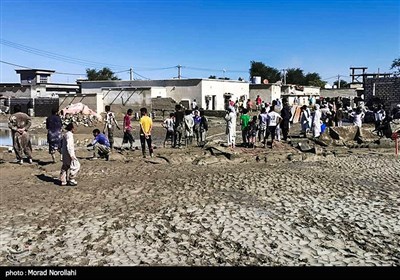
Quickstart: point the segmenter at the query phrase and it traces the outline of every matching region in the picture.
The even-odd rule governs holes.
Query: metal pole
[[[286,69],[282,69],[283,75],[283,84],[286,85]]]
[[[181,79],[181,67],[183,66],[179,65],[177,66],[178,68],[178,79]]]
[[[133,78],[133,71],[131,67],[130,69],[130,79],[132,82]]]
[[[340,88],[340,75],[338,75],[338,88]]]

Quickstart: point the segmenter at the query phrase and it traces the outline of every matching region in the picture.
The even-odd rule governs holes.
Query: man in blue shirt
[[[105,158],[107,162],[109,159],[109,155],[111,150],[109,141],[105,135],[106,134],[100,133],[100,129],[94,129],[93,132],[94,139],[92,143],[87,145],[87,147],[89,147],[93,146],[93,148],[94,152],[92,160],[98,159],[97,156],[101,157],[99,158]]]

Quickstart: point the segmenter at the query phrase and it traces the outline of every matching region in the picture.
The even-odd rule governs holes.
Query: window
[[[47,83],[48,81],[48,77],[43,75],[40,75],[40,83]]]

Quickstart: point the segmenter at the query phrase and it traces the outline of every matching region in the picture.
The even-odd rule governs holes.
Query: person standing
[[[261,109],[261,112],[258,117],[259,124],[258,141],[261,142],[261,138],[265,149],[266,146],[266,141],[268,137],[269,133],[268,128],[267,130],[268,124],[268,115],[266,111],[266,109],[265,107]]]
[[[193,133],[194,121],[193,117],[192,112],[191,110],[186,110],[185,113],[184,121],[185,133],[185,144],[186,148],[189,144],[192,144]]]
[[[206,110],[210,110],[209,109],[210,98],[206,96],[205,99],[206,106]]]
[[[261,105],[262,101],[260,96],[258,94],[257,97],[255,100],[256,105],[256,109],[258,112],[261,108]]]
[[[247,137],[248,129],[248,125],[250,121],[250,116],[248,115],[248,111],[247,109],[243,109],[242,112],[243,113],[240,117],[240,122],[242,133],[242,138],[243,146],[246,147],[248,146]]]
[[[228,147],[235,148],[236,132],[236,114],[233,107],[228,107],[227,113],[226,113],[225,117],[226,123],[226,127],[227,141]]]
[[[196,139],[197,144],[199,147],[200,139],[200,129],[201,117],[198,110],[195,110],[194,113],[193,120],[194,118],[194,123],[193,132]]]
[[[320,109],[320,105],[319,104],[315,104],[315,108],[312,120],[313,134],[314,137],[317,138],[320,136],[321,132],[321,118],[322,114]]]
[[[58,114],[58,110],[54,107],[51,112],[52,115],[47,118],[46,121],[46,128],[48,131],[47,135],[47,139],[49,146],[49,153],[51,156],[54,163],[57,161],[55,155],[57,151],[61,154],[61,150],[62,130],[62,122],[60,117]]]
[[[174,137],[173,148],[177,147],[177,146],[181,147],[181,140],[184,129],[184,120],[183,122],[184,116],[184,112],[182,111],[182,107],[180,104],[176,104],[175,107],[175,115],[174,132],[175,136]]]
[[[150,157],[153,157],[153,151],[151,134],[153,125],[152,120],[148,115],[148,113],[147,108],[142,108],[140,109],[141,117],[139,121],[140,125],[140,138],[143,157],[144,158],[146,158],[145,144],[147,143],[150,155]]]
[[[170,113],[169,118],[168,118],[163,122],[163,126],[166,130],[166,135],[164,141],[163,146],[165,149],[167,141],[170,139],[171,143],[171,146],[173,146],[174,140],[174,124],[175,122],[174,113]]]
[[[197,104],[196,99],[193,99],[192,103],[191,104],[192,110],[196,110],[197,108]]]
[[[72,122],[66,126],[66,130],[67,130],[64,134],[62,138],[62,165],[60,173],[60,184],[63,186],[67,185],[67,183],[71,186],[76,186],[77,182],[75,179],[80,169],[80,164],[75,154],[74,141],[73,133],[76,131]]]
[[[336,110],[334,118],[335,124],[337,127],[341,127],[343,124],[344,113],[341,105],[338,104],[337,106],[337,110]]]
[[[115,115],[112,111],[111,113],[111,109],[110,105],[106,105],[105,108],[106,113],[105,124],[103,130],[103,134],[105,134],[106,133],[105,131],[107,130],[107,135],[110,145],[110,149],[113,149],[114,141],[113,137],[114,131],[114,127],[116,126],[119,130],[120,128],[116,120]]]
[[[32,147],[28,130],[31,125],[31,118],[26,114],[21,111],[21,107],[18,103],[14,107],[14,113],[9,117],[8,126],[11,130],[14,151],[15,151],[17,161],[21,164],[23,164],[23,153],[27,156],[29,163],[32,164]]]
[[[377,109],[376,110],[374,114],[375,118],[375,130],[373,131],[376,131],[378,136],[383,136],[383,132],[381,128],[384,120],[385,120],[386,116],[386,113],[382,106],[382,104],[379,104]]]
[[[110,160],[109,159],[109,155],[111,151],[110,145],[109,141],[105,135],[106,134],[100,133],[100,129],[94,129],[92,133],[93,133],[94,141],[86,146],[89,147],[93,146],[93,151],[94,149],[92,161],[93,160],[99,159],[96,157],[98,156],[101,158],[105,158],[106,161]]]
[[[353,125],[355,126],[362,127],[362,121],[365,115],[360,106],[356,108],[356,111],[352,113],[353,118]]]
[[[291,109],[288,104],[288,100],[286,99],[287,98],[283,99],[283,107],[281,111],[282,122],[281,120],[280,126],[282,130],[283,138],[284,141],[287,141],[288,133],[289,135],[290,124],[290,120],[292,116]]]
[[[257,120],[257,116],[253,116],[252,120],[249,122],[248,137],[249,149],[250,147],[254,149],[255,148],[256,138],[258,130]]]
[[[279,113],[278,113],[274,110],[274,106],[271,106],[270,112],[268,114],[268,128],[270,132],[271,136],[271,150],[273,147],[274,140],[275,138],[276,128],[280,123],[282,119],[282,118]]]
[[[206,137],[208,129],[208,120],[204,113],[204,110],[202,109],[200,109],[200,115],[201,119],[200,124],[200,130],[199,128],[200,134],[200,140],[199,145],[204,145],[206,140]]]
[[[132,127],[131,122],[133,111],[132,109],[128,109],[123,121],[123,131],[124,133],[123,138],[122,145],[127,143],[129,142],[131,151],[132,150],[134,150],[133,146],[133,142],[135,142],[135,141],[132,134]]]
[[[312,127],[312,117],[311,112],[307,105],[303,105],[301,108],[302,112],[301,116],[301,120],[302,132],[304,133],[304,137],[306,137],[307,133],[309,133]]]

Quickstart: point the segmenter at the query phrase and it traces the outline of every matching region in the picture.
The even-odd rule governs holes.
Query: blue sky
[[[55,70],[62,73],[85,74],[86,67],[100,69],[105,66],[110,67],[120,79],[129,80],[129,67],[135,71],[134,78],[164,79],[176,77],[178,73],[176,65],[182,65],[182,78],[206,78],[212,75],[219,77],[225,76],[235,80],[239,77],[249,78],[250,61],[258,61],[275,68],[302,68],[305,73],[316,72],[332,85],[338,73],[345,81],[350,81],[350,67],[368,67],[367,73],[382,72],[391,72],[390,67],[393,60],[400,57],[400,1],[390,0],[336,0],[273,1],[259,0],[240,1],[204,0],[147,1],[133,0],[100,1],[94,0],[0,0],[0,60],[14,64],[34,68]],[[22,68],[0,62],[0,82],[19,82],[19,77],[14,70]],[[79,75],[55,74],[52,82],[73,83]]]

